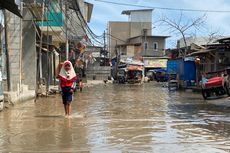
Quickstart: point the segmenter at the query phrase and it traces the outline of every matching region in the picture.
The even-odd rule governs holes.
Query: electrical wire
[[[67,18],[67,22],[69,19],[70,24],[71,22],[72,27],[75,31],[76,33],[74,34],[77,34],[78,33],[74,27],[70,19]],[[56,12],[54,8],[53,9],[53,10],[50,9],[52,8],[47,7],[48,9],[48,11],[54,11],[55,13],[59,13],[57,11]],[[58,21],[52,13],[51,14],[52,16],[55,21],[58,22]],[[86,34],[87,36],[87,33],[84,28],[82,24],[81,26],[83,30]],[[65,33],[66,35],[66,31],[62,28],[61,28],[64,34]],[[62,10],[64,9],[59,9],[60,11],[64,12],[66,12]],[[66,27],[67,24],[68,23],[64,23]],[[100,43],[100,42],[96,40],[96,41]],[[78,23],[77,24],[80,26]],[[80,23],[81,23],[81,22],[80,21]],[[92,43],[91,42],[91,44],[92,44]]]
[[[72,30],[74,30],[75,34],[78,34],[78,32],[75,27],[74,25],[76,25],[81,28],[82,28],[85,33],[89,38],[91,37],[92,39],[98,43],[98,44],[103,45],[98,39],[102,37],[103,36],[98,36],[94,34],[90,28],[89,29],[88,25],[84,19],[83,14],[82,16],[81,11],[78,15],[78,13],[75,9],[75,12],[77,16],[77,19],[76,16],[74,20],[70,20],[68,17],[67,19],[72,27]],[[58,6],[58,7],[55,6],[57,6],[58,5],[54,3],[55,7],[54,9],[52,5],[47,6],[47,12],[49,12],[53,11],[55,13],[59,13],[56,10],[56,9],[57,8],[61,11],[64,13],[65,13],[62,8]],[[54,31],[53,27],[49,25],[46,26],[49,26],[53,33],[58,36],[59,34],[58,33]],[[49,14],[53,17],[54,21],[59,22],[56,18],[53,13],[51,13]],[[66,33],[66,31],[62,28],[64,27],[60,27],[60,28],[65,35]],[[72,21],[76,21],[79,20],[80,22],[80,24],[76,22],[73,22],[77,24],[72,25],[74,24],[73,23]],[[59,40],[63,41],[62,40],[62,38],[59,36]],[[42,1],[46,3],[46,0],[44,0]],[[64,23],[65,26],[68,23]],[[89,42],[93,45],[91,41]],[[85,24],[86,30],[84,27]],[[83,22],[84,24],[84,25],[82,24]],[[47,0],[49,1],[51,0]],[[80,17],[79,15],[80,13]],[[48,22],[47,23],[48,25]],[[90,37],[89,36],[90,34]]]
[[[89,34],[93,40],[102,45],[103,44],[99,41],[98,40],[99,37],[101,37],[101,36],[97,37],[96,37],[92,31],[89,31],[88,27],[86,30],[85,27],[87,26],[88,26],[86,22],[84,21],[86,20],[82,20],[85,18],[82,19],[79,15],[75,9],[74,13],[75,12],[77,16],[76,20],[71,20],[74,21],[75,21],[79,20],[80,22],[80,24],[76,22],[75,23],[75,25],[77,25],[84,31],[86,35],[87,35],[90,39]],[[75,29],[73,24],[70,19],[68,19],[73,28]],[[81,23],[85,23],[85,26],[83,24]],[[77,34],[77,33],[75,30],[76,34]],[[91,42],[90,42],[91,44],[93,43]],[[64,13],[63,9],[62,10]]]
[[[74,20],[70,20],[68,17],[67,19],[72,27],[76,35],[78,34],[78,31],[73,24],[72,21],[76,21],[74,18]],[[60,11],[65,12],[65,10],[63,8],[59,7],[57,3],[56,4],[54,3],[59,9]],[[77,25],[81,28],[78,24],[74,24]],[[64,23],[66,27],[66,25],[68,24]],[[55,11],[56,13],[58,12],[56,11]],[[54,8],[54,10],[55,10],[55,9]],[[71,12],[71,14],[72,14],[72,13]],[[76,19],[77,19],[77,18],[76,17]],[[77,22],[75,22],[75,23],[76,23]]]
[[[127,6],[138,7],[152,9],[166,10],[173,11],[178,11],[193,12],[200,12],[215,13],[230,13],[230,10],[210,10],[206,9],[208,10],[202,9],[194,9],[178,8],[174,8],[164,7],[152,6],[138,5],[134,4],[122,3],[109,1],[101,0],[93,0],[95,1],[105,3],[117,5]]]
[[[82,15],[81,12],[78,14],[77,10],[76,13],[79,20],[80,20],[81,25],[82,29],[84,29],[84,25],[82,24],[82,20],[84,20],[83,22],[85,23],[84,21],[85,21],[84,18],[82,19],[83,16]],[[97,38],[96,39],[94,34],[88,28],[86,28],[90,34],[92,36],[93,40],[95,40],[97,43],[99,43],[100,45],[103,45],[103,43],[97,40]],[[78,15],[81,14],[81,16]],[[86,23],[86,25],[88,24]],[[86,27],[87,27],[87,26]]]
[[[116,37],[117,36],[112,35],[108,33],[107,34],[107,35],[115,39],[126,43],[126,41]]]
[[[84,18],[81,11],[80,12],[80,7],[77,1],[78,0],[74,0],[77,7],[76,11],[77,13],[77,9],[80,15],[80,19],[84,24],[85,25],[87,30],[95,37],[96,37],[96,38],[101,36],[96,35],[90,28]]]

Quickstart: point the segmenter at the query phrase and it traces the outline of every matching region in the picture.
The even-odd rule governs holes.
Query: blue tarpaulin
[[[179,74],[179,76],[180,80],[187,81],[196,80],[196,66],[194,61],[190,60],[184,61],[184,59],[176,59],[174,60],[168,60],[167,65],[167,72],[173,74]]]

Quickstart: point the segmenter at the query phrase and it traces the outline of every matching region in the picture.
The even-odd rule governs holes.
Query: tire
[[[207,100],[207,99],[209,96],[208,92],[203,89],[202,90],[202,95],[205,100]]]
[[[225,89],[220,91],[220,95],[225,95],[227,93]]]

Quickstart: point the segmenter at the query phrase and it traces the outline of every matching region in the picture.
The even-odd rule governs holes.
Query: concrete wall
[[[148,48],[145,53],[142,53],[144,57],[145,56],[163,56],[164,51],[165,47],[165,38],[161,38],[160,36],[160,38],[156,37],[149,37],[148,39],[147,37],[148,47]],[[154,45],[155,41],[158,45],[158,47],[155,51]]]
[[[108,25],[108,31],[109,35],[113,35],[112,36],[108,36],[109,43],[108,44],[108,49],[111,54],[111,57],[114,57],[115,55],[115,51],[116,41],[118,45],[125,44],[128,40],[129,38],[138,36],[143,35],[143,29],[150,29],[147,31],[147,35],[151,35],[152,31],[151,29],[152,25],[150,22],[121,22],[116,21],[112,22],[109,22]]]
[[[20,60],[21,42],[21,19],[15,15],[7,11],[7,22],[6,20],[8,27],[8,45],[9,59],[10,73],[10,77],[11,87],[12,91],[18,91],[18,86],[20,82],[20,65],[19,58]]]
[[[110,52],[111,57],[115,56],[115,52],[116,42],[119,45],[126,43],[126,40],[129,38],[130,34],[129,27],[129,23],[127,22],[109,22],[108,29],[109,36],[108,37],[109,42],[108,47],[109,52]],[[115,37],[117,38],[114,38]],[[124,41],[121,41],[122,40]]]
[[[93,63],[88,62],[86,68],[86,72],[85,70],[86,77],[88,80],[92,80],[94,75],[95,77],[96,75],[96,79],[99,80],[103,80],[107,78],[108,78],[109,74],[110,74],[110,70],[108,71],[102,67],[100,65],[100,52],[102,49],[102,47],[89,46],[86,48],[86,52],[89,52],[84,54],[92,53],[93,58],[94,58],[97,60]]]
[[[28,9],[24,9],[23,12],[23,39],[22,58],[22,83],[26,85],[28,85],[29,89],[35,90],[36,86],[37,65],[36,43],[36,32],[32,22],[32,16]]]
[[[94,75],[96,78],[96,80],[104,80],[108,79],[109,75],[110,77],[111,67],[107,66],[100,66],[100,58],[96,58],[96,62],[95,62],[92,64],[89,63],[86,70],[86,75],[87,79],[92,80],[93,78]]]
[[[138,10],[140,11],[131,11],[130,18],[131,22],[150,22],[151,24],[152,20],[152,11],[148,11],[144,10],[142,11]]]
[[[127,48],[127,56],[130,57],[134,56],[135,54],[135,46],[133,45],[128,45]]]
[[[132,44],[139,43],[143,44],[140,46],[136,46],[136,49],[135,54],[139,54],[141,50],[141,54],[144,56],[163,56],[165,47],[165,37],[151,36],[146,38],[146,42],[148,43],[148,47],[146,51],[144,51],[144,44],[141,43],[144,41],[144,37],[137,37],[130,40],[131,45]],[[154,46],[154,42],[156,42],[158,45],[158,47],[155,51]]]
[[[139,36],[144,34],[143,31],[145,29],[147,29],[147,35],[152,35],[152,22],[130,22],[130,29],[131,27],[130,31],[131,30],[130,34],[130,38],[133,37]]]
[[[143,39],[142,41],[143,37],[136,37],[131,39],[130,39],[129,43],[131,44],[142,43]]]
[[[7,26],[7,31],[8,45],[9,59],[10,75],[11,91],[9,92],[4,91],[4,102],[9,101],[7,102],[13,103],[25,101],[32,99],[35,97],[35,93],[33,89],[33,91],[29,91],[27,85],[25,85],[21,84],[22,74],[22,63],[20,59],[23,59],[23,51],[25,55],[26,53],[22,49],[22,21],[20,18],[13,14],[9,12],[7,12],[7,20],[6,18]],[[30,59],[30,57],[24,57],[27,62],[32,60],[34,59]],[[30,79],[30,75],[33,74],[31,71],[29,75],[24,77]]]
[[[157,42],[158,46],[157,50],[155,51],[161,51],[165,49],[165,38],[159,37],[150,37],[152,38],[147,38],[147,40],[149,44],[150,45],[148,45],[150,49],[153,49],[154,47],[154,42]]]

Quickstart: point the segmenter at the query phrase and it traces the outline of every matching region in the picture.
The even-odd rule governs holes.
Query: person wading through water
[[[77,77],[72,65],[73,64],[69,61],[65,61],[61,69],[59,74],[60,86],[61,86],[62,98],[64,106],[65,112],[65,116],[68,117],[70,115],[71,111],[71,103],[73,99],[73,91],[72,87],[73,83]]]

